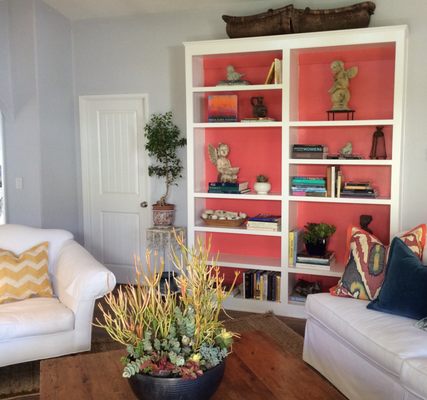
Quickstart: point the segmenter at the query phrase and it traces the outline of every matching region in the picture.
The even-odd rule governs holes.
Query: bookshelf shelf
[[[249,91],[282,90],[284,85],[280,84],[266,84],[264,85],[240,85],[220,86],[200,87],[196,87],[192,88],[192,92],[196,93],[217,92],[226,92],[245,91]]]
[[[346,120],[324,121],[290,121],[289,124],[290,127],[340,127],[363,126],[391,126],[396,122],[392,119],[386,119],[384,120]]]
[[[324,203],[329,203],[352,204],[357,204],[378,205],[391,205],[392,203],[391,199],[373,198],[341,198],[321,197],[299,196],[289,196],[289,202],[301,202]]]
[[[249,200],[260,200],[258,201],[265,200],[278,201],[282,200],[281,194],[274,194],[260,195],[255,193],[237,194],[212,193],[205,192],[195,192],[194,195],[195,198],[203,198],[222,199],[226,199]]]
[[[194,226],[194,231],[199,232],[222,233],[239,234],[248,235],[265,236],[269,236],[280,237],[282,232],[269,231],[253,230],[249,230],[245,227],[231,228],[224,228],[205,226],[199,225]]]
[[[219,129],[226,128],[275,128],[282,127],[282,122],[276,121],[271,121],[269,122],[233,122],[215,123],[211,122],[201,123],[195,123],[193,127],[196,128],[215,128]]]
[[[228,298],[225,305],[228,309],[255,312],[274,311],[277,315],[305,317],[304,303],[289,300],[298,279],[321,282],[323,291],[336,284],[346,265],[346,234],[349,226],[359,224],[361,214],[373,216],[370,228],[381,241],[386,242],[400,230],[401,155],[404,112],[406,25],[302,34],[273,36],[185,43],[186,77],[188,209],[188,243],[191,247],[197,240],[212,241],[212,255],[219,254],[217,264],[221,267],[225,277],[234,276],[234,270],[276,272],[280,274],[280,302],[265,301],[233,297]],[[336,231],[329,241],[329,250],[335,253],[336,264],[330,270],[289,267],[289,232],[302,229],[308,222],[325,222],[336,226]],[[248,181],[251,190],[258,174],[268,175],[273,191],[266,195],[259,195],[252,191],[244,194],[207,193],[209,182],[216,181],[217,171],[208,158],[207,146],[228,143],[231,164],[240,168],[239,181]],[[297,176],[308,177],[327,177],[332,192],[336,176],[343,182],[368,182],[379,196],[375,198],[316,197],[291,195],[292,178]],[[237,211],[253,216],[259,213],[281,215],[281,232],[216,227],[202,225],[201,214],[206,209]],[[331,62],[343,59],[346,68],[358,66],[358,75],[350,84],[350,107],[355,110],[354,120],[346,120],[347,114],[335,114],[335,120],[328,120],[327,111],[332,107],[328,91],[333,85]],[[208,96],[222,94],[238,96],[237,122],[209,122]],[[351,141],[353,153],[363,159],[292,159],[293,145],[321,145],[330,154],[336,154]],[[387,159],[375,160],[369,158],[373,134],[377,126],[383,126]],[[252,85],[216,86],[225,77],[227,65],[233,65]],[[252,97],[263,97],[271,121],[252,122]],[[280,59],[281,83],[263,84]]]
[[[393,164],[392,160],[383,160],[349,159],[290,159],[288,164],[294,165],[292,164],[299,165],[343,165],[376,166],[392,166]]]

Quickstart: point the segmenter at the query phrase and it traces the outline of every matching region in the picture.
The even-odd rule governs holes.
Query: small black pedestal
[[[355,110],[351,109],[347,110],[327,110],[327,113],[328,121],[332,119],[333,120],[335,120],[335,114],[341,114],[345,113],[346,115],[346,119],[349,120],[354,120],[354,116]]]

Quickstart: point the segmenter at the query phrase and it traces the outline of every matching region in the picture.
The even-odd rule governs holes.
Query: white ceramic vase
[[[271,186],[270,182],[255,182],[254,185],[254,189],[257,193],[258,194],[269,194],[267,193],[271,190]]]

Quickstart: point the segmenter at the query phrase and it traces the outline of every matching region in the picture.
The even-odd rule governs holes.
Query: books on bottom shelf
[[[280,302],[281,275],[279,272],[259,270],[248,270],[243,273],[243,298],[248,299],[252,299],[274,301]]]

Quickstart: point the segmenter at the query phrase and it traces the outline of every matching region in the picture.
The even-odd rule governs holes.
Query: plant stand
[[[185,243],[186,231],[184,227],[155,227],[157,226],[148,228],[146,232],[147,248],[159,254],[164,261],[165,265],[164,271],[168,273],[174,272],[171,254],[172,249],[178,256],[181,253],[180,248],[176,240],[175,235],[183,237]]]

